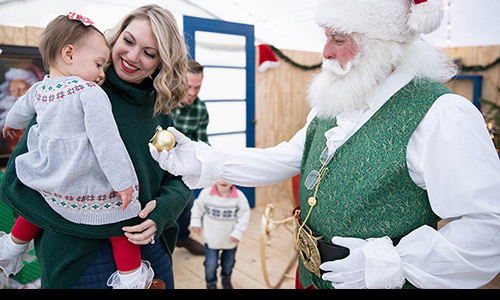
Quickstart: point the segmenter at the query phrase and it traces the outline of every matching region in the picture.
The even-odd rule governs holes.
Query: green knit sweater
[[[132,85],[121,80],[111,66],[106,73],[106,80],[103,87],[110,99],[114,115],[122,138],[132,159],[140,184],[140,201],[142,206],[156,198],[156,209],[147,217],[155,222],[158,228],[157,236],[161,235],[162,240],[170,254],[174,250],[178,229],[176,221],[188,201],[191,191],[185,186],[181,179],[163,171],[150,155],[148,145],[149,140],[153,135],[158,125],[166,128],[173,124],[169,115],[157,115],[153,117],[154,93],[151,80],[147,79],[140,85]],[[82,225],[71,223],[56,213],[48,206],[39,193],[25,186],[17,179],[14,161],[18,155],[27,152],[26,135],[24,135],[9,160],[0,188],[0,198],[18,214],[40,227],[44,229],[35,240],[35,250],[42,269],[42,288],[69,288],[79,277],[109,237],[123,235],[122,227],[142,223],[142,219],[136,218],[113,224],[98,226]],[[34,124],[34,119],[27,128]]]

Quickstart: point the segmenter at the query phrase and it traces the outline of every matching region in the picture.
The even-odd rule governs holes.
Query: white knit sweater
[[[233,249],[237,245],[229,242],[231,237],[241,240],[249,222],[250,214],[250,208],[246,197],[244,193],[234,187],[232,191],[228,196],[224,197],[214,191],[215,187],[210,188],[206,188],[201,191],[198,197],[194,202],[191,212],[191,218],[190,227],[202,227],[204,242],[212,249]]]
[[[43,81],[33,85],[27,93],[16,102],[8,114],[5,124],[16,129],[24,129],[36,114],[37,123],[29,129],[27,141],[28,152],[16,158],[16,172],[20,181],[33,189],[38,190],[53,209],[71,222],[93,225],[97,225],[113,223],[137,216],[140,209],[138,198],[138,182],[132,162],[120,137],[111,109],[111,104],[106,94],[97,84],[75,77],[50,78],[46,76]],[[121,211],[121,199],[115,191],[122,191],[134,185],[133,199],[125,210]]]

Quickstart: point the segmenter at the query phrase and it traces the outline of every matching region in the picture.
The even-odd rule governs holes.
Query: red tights
[[[314,289],[316,288],[312,285],[306,288],[302,287],[302,286],[300,282],[298,271],[298,267],[296,271],[295,284],[295,289]]]
[[[37,236],[41,229],[37,226],[33,224],[25,219],[21,217],[18,217],[12,229],[11,234],[16,238],[20,240],[28,242],[35,238]]]
[[[128,241],[128,239],[124,236],[119,236],[110,238],[112,245],[114,257],[118,270],[126,272],[136,269],[140,266],[141,260],[140,247]],[[11,234],[16,238],[23,241],[30,241],[36,237],[41,229],[35,225],[20,216],[16,221],[12,229]]]

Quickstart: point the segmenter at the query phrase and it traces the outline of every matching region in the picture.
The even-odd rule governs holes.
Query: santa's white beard
[[[324,60],[322,72],[314,76],[309,86],[307,100],[309,104],[316,112],[318,116],[328,118],[333,118],[342,113],[348,113],[362,109],[367,105],[366,99],[370,92],[384,80],[391,72],[397,60],[393,55],[387,55],[388,51],[384,45],[375,41],[370,42],[361,46],[370,49],[370,55],[361,52],[343,68],[340,65],[337,60]]]

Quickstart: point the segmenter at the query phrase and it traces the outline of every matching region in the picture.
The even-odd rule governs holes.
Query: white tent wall
[[[102,30],[108,29],[118,22],[120,18],[133,9],[147,3],[157,4],[170,10],[176,17],[181,26],[183,15],[222,20],[255,25],[256,43],[263,43],[272,44],[278,48],[303,51],[320,52],[322,48],[323,36],[321,30],[314,22],[314,17],[316,1],[292,0],[153,0],[145,1],[125,0],[0,0],[0,25],[19,27],[29,26],[36,27],[43,27],[58,14],[65,14],[69,11],[74,11],[85,15],[95,21],[98,28]],[[424,37],[438,47],[463,47],[493,45],[500,45],[500,0],[442,0],[448,7],[441,27],[438,31]],[[451,25],[450,30],[447,23]]]
[[[47,23],[59,14],[67,14],[70,10],[86,16],[93,20],[98,28],[103,31],[113,26],[130,11],[146,3],[157,4],[167,9],[173,13],[182,30],[182,16],[185,15],[255,25],[256,44],[265,43],[272,44],[280,48],[317,52],[321,50],[323,38],[322,32],[314,22],[314,8],[316,1],[290,0],[167,0],[160,1],[114,0],[73,0],[69,1],[53,0],[31,0],[19,1],[5,0],[0,2],[0,25],[18,27],[45,27]]]

